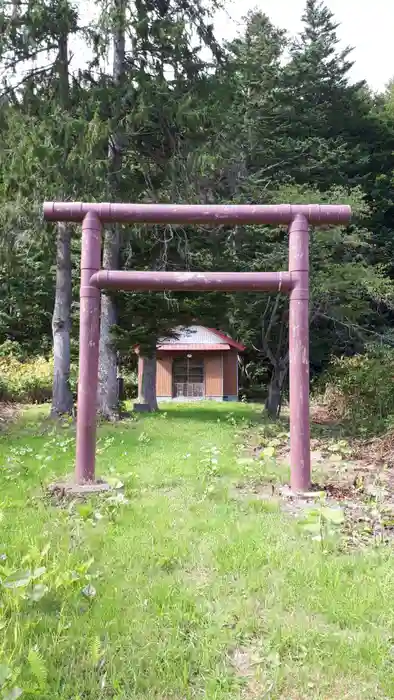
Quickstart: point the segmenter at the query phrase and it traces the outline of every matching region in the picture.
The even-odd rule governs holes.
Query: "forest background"
[[[84,27],[82,6],[63,0],[2,0],[0,7],[0,60],[2,76],[0,110],[0,399],[12,401],[52,401],[52,415],[71,413],[75,399],[78,346],[80,234],[76,226],[44,224],[41,205],[44,200],[215,203],[343,202],[353,206],[352,226],[311,230],[311,373],[315,386],[338,381],[344,390],[374,394],[381,380],[380,415],[384,418],[394,413],[394,401],[387,389],[387,373],[393,368],[394,240],[393,176],[394,166],[394,86],[377,95],[364,83],[353,84],[349,76],[352,65],[351,49],[341,49],[334,14],[319,0],[306,0],[301,33],[293,39],[261,12],[249,13],[244,30],[232,42],[217,41],[211,19],[220,5],[214,0],[115,0],[97,3],[97,20]],[[276,415],[287,381],[288,306],[286,298],[249,294],[130,294],[102,295],[99,408],[103,418],[117,418],[119,412],[117,375],[124,374],[128,396],[135,392],[135,344],[147,358],[153,358],[157,339],[178,326],[196,321],[225,330],[248,346],[241,360],[241,393],[249,398],[269,398],[269,411]],[[146,270],[274,270],[286,268],[287,232],[279,227],[125,226],[106,228],[103,250],[103,267]],[[87,60],[74,62],[70,47],[77,38]]]

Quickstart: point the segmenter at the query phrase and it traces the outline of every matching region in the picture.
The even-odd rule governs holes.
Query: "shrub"
[[[122,371],[121,374],[124,380],[124,395],[125,399],[133,399],[137,397],[138,391],[138,373],[134,371]]]
[[[50,401],[52,396],[53,368],[53,358],[36,357],[25,361],[15,358],[15,347],[11,353],[6,352],[2,355],[0,346],[0,401],[24,403],[41,403]],[[138,391],[138,376],[136,372],[128,371],[123,373],[125,398],[129,399],[136,398]],[[76,401],[77,387],[77,364],[72,364],[70,370],[70,388]]]
[[[37,357],[24,360],[23,354],[17,342],[7,341],[0,345],[0,401],[24,403],[41,403],[50,401],[52,396],[53,370],[53,358]],[[122,374],[124,381],[125,399],[131,399],[136,397],[138,392],[138,373],[131,370],[124,370]],[[78,365],[72,362],[70,369],[70,388],[76,401],[77,394]]]
[[[53,371],[53,360],[40,357],[24,362],[19,361],[13,357],[4,357],[0,359],[0,399],[4,401],[27,403],[41,403],[50,400],[52,391]]]
[[[334,358],[328,370],[319,380],[318,387],[324,385],[324,403],[333,417],[350,422],[355,433],[365,434],[382,431],[394,417],[394,348],[370,346],[366,354],[349,357]]]
[[[0,356],[0,401],[24,403],[41,403],[50,401],[52,396],[53,368],[53,358],[36,357],[22,362],[11,354],[7,356]],[[77,378],[77,372],[76,367],[72,364],[70,376],[70,387],[75,397],[76,394]]]
[[[0,359],[7,358],[14,358],[21,361],[24,357],[24,352],[20,343],[16,341],[6,340],[0,346]]]

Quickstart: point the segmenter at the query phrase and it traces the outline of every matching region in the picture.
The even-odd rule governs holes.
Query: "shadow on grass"
[[[237,421],[244,421],[258,423],[263,420],[264,412],[263,407],[239,403],[235,404],[228,403],[220,403],[217,407],[210,405],[208,406],[201,403],[197,405],[183,404],[172,405],[168,407],[163,403],[160,408],[159,416],[165,414],[167,420],[185,420],[207,422],[229,421],[233,418]]]

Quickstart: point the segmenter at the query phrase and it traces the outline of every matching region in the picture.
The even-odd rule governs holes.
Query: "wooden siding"
[[[238,375],[238,358],[236,349],[223,353],[223,396],[237,396],[238,392],[238,383],[237,379]]]
[[[172,397],[172,356],[157,357],[156,391],[158,397]]]
[[[196,352],[192,354],[195,356],[204,356],[205,392],[205,396],[219,398],[226,396],[233,397],[237,396],[237,388],[238,358],[236,350],[222,352]],[[160,398],[169,398],[173,396],[173,387],[172,366],[174,358],[184,356],[185,352],[168,352],[158,353],[157,360],[157,373],[156,384],[157,396]],[[143,360],[140,356],[138,359],[138,379],[139,391],[141,386],[142,370],[142,364]]]
[[[158,397],[172,397],[172,356],[157,357],[156,378],[156,392]],[[143,358],[139,357],[138,360],[138,394],[141,395],[142,372],[143,364]]]
[[[223,360],[223,354],[218,352],[213,353],[206,353],[205,358],[205,395],[208,397],[223,397],[223,378],[222,374]]]

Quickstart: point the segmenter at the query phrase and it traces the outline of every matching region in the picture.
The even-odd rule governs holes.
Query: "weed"
[[[243,480],[283,480],[287,474],[276,459],[288,438],[284,423],[272,427],[255,408],[241,403],[231,408],[215,404],[170,406],[158,414],[99,428],[98,473],[111,481],[112,491],[87,501],[76,501],[60,507],[42,498],[43,488],[51,480],[68,475],[72,468],[75,444],[72,426],[43,428],[40,409],[30,410],[0,438],[0,514],[0,698],[30,700],[152,700],[202,698],[209,700],[237,700],[241,697],[285,698],[381,700],[392,696],[392,612],[387,602],[394,595],[394,571],[391,548],[382,540],[377,547],[347,552],[328,545],[342,526],[332,516],[326,500],[318,504],[305,529],[278,509],[245,506],[244,500],[227,498],[228,489]],[[359,492],[372,514],[376,508],[388,524],[380,498],[379,483],[375,493]],[[244,454],[250,441],[259,446],[254,457]],[[310,540],[317,535],[325,554]]]
[[[345,518],[343,509],[339,507],[331,507],[326,504],[326,497],[323,493],[319,498],[317,506],[309,509],[305,518],[299,522],[301,528],[305,531],[313,535],[313,539],[320,542],[323,551],[326,551],[326,547],[329,539],[338,533],[339,527],[343,525]]]

